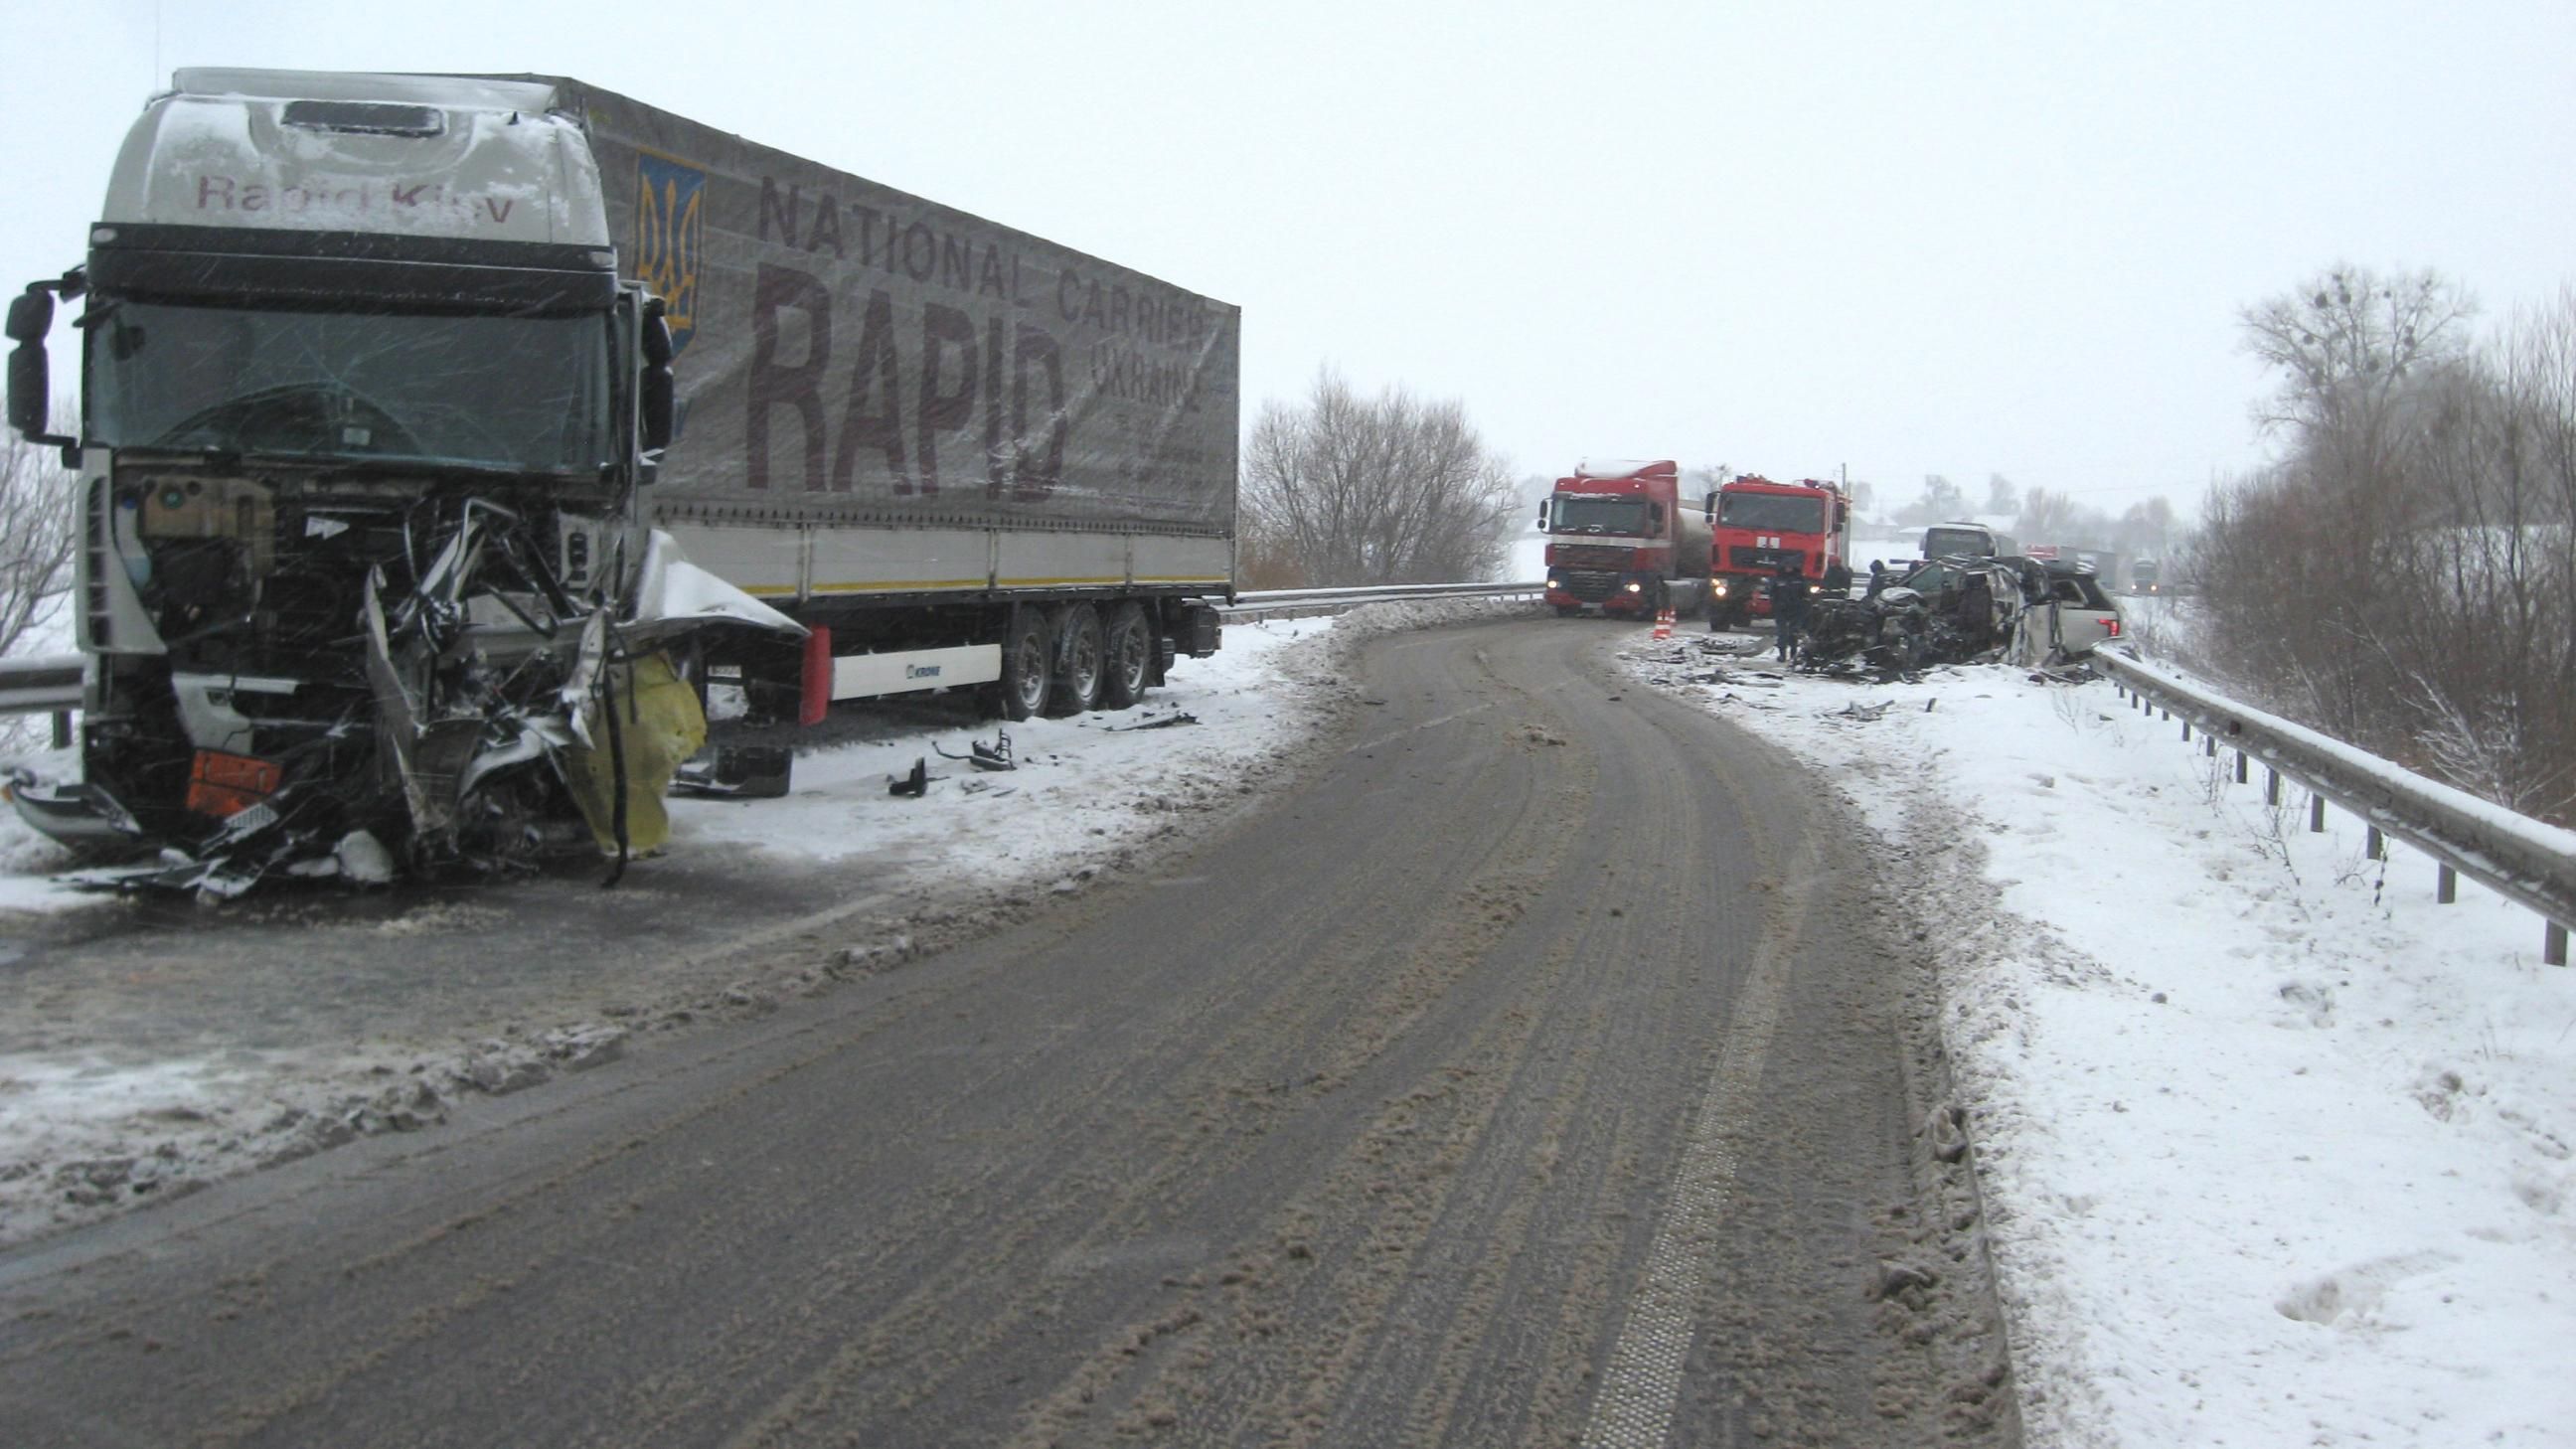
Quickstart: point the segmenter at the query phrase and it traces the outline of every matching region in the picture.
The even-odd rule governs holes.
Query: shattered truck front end
[[[424,78],[184,71],[129,136],[83,270],[29,291],[82,299],[83,422],[66,450],[78,463],[78,628],[92,667],[78,784],[15,784],[20,813],[56,838],[155,858],[128,878],[230,895],[274,874],[380,877],[400,868],[507,867],[567,844],[624,853],[656,844],[661,790],[705,726],[671,651],[702,626],[797,627],[676,557],[667,537],[641,527],[639,498],[670,423],[669,338],[653,299],[619,279],[585,139],[540,85]],[[42,370],[12,362],[12,423],[41,415]],[[41,350],[44,328],[16,309],[11,336]]]

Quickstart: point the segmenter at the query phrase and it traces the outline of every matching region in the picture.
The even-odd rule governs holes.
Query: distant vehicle
[[[2141,557],[2132,561],[2130,573],[2130,592],[2141,595],[2157,595],[2163,592],[2160,563],[2157,559]]]
[[[2013,663],[2036,664],[2080,656],[2100,644],[2126,636],[2125,613],[2092,572],[2068,561],[2014,555],[1985,560],[1954,556],[1925,563],[1901,580],[1901,585],[1918,593],[1936,614],[1954,614],[1966,607],[1978,615],[1978,627],[1985,627],[1995,588],[1994,569],[2009,568],[2019,582],[2020,606],[2017,619],[2007,619],[2008,608],[1992,614],[1993,624],[2014,629],[2006,659]],[[1974,605],[1962,601],[1980,584],[1990,598]]]
[[[1706,496],[1704,511],[1710,522],[1711,630],[1718,629],[1770,611],[1763,585],[1787,562],[1809,581],[1811,593],[1847,594],[1851,583],[1849,502],[1834,483],[1813,479],[1781,484],[1755,474],[1731,480]]]
[[[1922,546],[1922,556],[1927,561],[1951,556],[1988,557],[2018,553],[2017,543],[2010,534],[1970,521],[1951,521],[1927,528]]]
[[[1648,462],[1585,461],[1569,476],[1557,479],[1554,492],[1541,505],[1539,525],[1552,538],[1546,548],[1546,599],[1562,617],[1597,609],[1606,614],[1648,615],[1668,608],[1685,615],[1698,613],[1708,601],[1709,535],[1705,522],[1679,505],[1677,464],[1669,459]]]

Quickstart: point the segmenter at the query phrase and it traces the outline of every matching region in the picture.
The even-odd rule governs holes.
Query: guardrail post
[[[2374,824],[2367,827],[2365,857],[2374,861],[2386,859],[2386,848],[2384,835],[2379,826]]]
[[[2438,865],[2437,884],[2437,904],[2455,904],[2457,897],[2457,874],[2455,868],[2446,862]]]
[[[2217,751],[2217,744],[2215,736],[2203,733],[2204,757],[2215,758]]]
[[[2234,778],[2236,783],[2245,783],[2249,778],[2249,761],[2247,753],[2239,749],[2235,754]]]
[[[2310,833],[2324,833],[2326,826],[2326,798],[2320,793],[2312,793],[2310,805],[2308,829]]]
[[[2182,723],[2181,734],[2181,739],[2187,742],[2192,738],[2192,725],[2187,717]]]
[[[55,711],[52,716],[52,747],[56,750],[68,749],[72,742],[71,716],[68,711]]]
[[[2267,766],[2266,806],[2279,807],[2282,803],[2282,779],[2278,769]]]
[[[2543,955],[2545,964],[2564,967],[2568,964],[2568,929],[2565,924],[2553,920],[2546,922]]]

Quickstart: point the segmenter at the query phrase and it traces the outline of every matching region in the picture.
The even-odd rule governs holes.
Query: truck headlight
[[[1560,580],[1554,577],[1549,577],[1546,582],[1546,587],[1551,590],[1559,591],[1563,591],[1563,586]]]
[[[1639,593],[1643,590],[1640,583],[1631,581],[1625,586],[1627,591],[1631,593]]]
[[[1723,582],[1713,584],[1713,594],[1718,597],[1725,597],[1728,593],[1728,585]]]

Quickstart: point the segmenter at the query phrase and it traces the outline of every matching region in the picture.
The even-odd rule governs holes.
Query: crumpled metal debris
[[[934,741],[931,748],[945,759],[969,761],[976,769],[999,772],[1015,770],[1017,765],[1008,731],[997,730],[995,741],[989,745],[981,741],[969,740],[969,753],[961,755],[948,752]]]
[[[1801,640],[1798,666],[1818,671],[1843,671],[1866,666],[1893,676],[1909,675],[1935,663],[1968,663],[1999,654],[2009,646],[2027,608],[2034,584],[2015,564],[1999,560],[1953,560],[1959,567],[1936,595],[1902,585],[1888,586],[1859,599],[1825,597],[1812,604]]]
[[[660,848],[669,832],[661,797],[707,730],[697,695],[667,650],[695,630],[717,623],[804,632],[784,616],[683,561],[665,533],[645,534],[642,561],[606,558],[578,588],[556,575],[556,531],[580,523],[547,513],[542,525],[487,498],[449,496],[342,505],[258,586],[259,610],[226,613],[245,584],[229,575],[182,599],[177,575],[157,583],[174,709],[155,709],[145,689],[89,722],[112,732],[115,748],[88,751],[90,780],[73,786],[21,781],[11,792],[22,814],[52,835],[154,856],[142,864],[72,878],[118,889],[172,888],[229,900],[272,878],[384,882],[398,875],[529,870],[550,854],[591,846],[619,861]]]
[[[927,770],[926,757],[918,757],[910,772],[904,776],[889,777],[887,794],[896,797],[919,798],[925,796],[931,778]]]
[[[781,798],[790,792],[794,752],[785,746],[725,744],[713,747],[683,762],[675,776],[672,788],[679,793],[744,798]]]
[[[1178,712],[1126,726],[1113,726],[1104,731],[1121,733],[1196,725],[1201,723],[1195,715],[1187,712]]]

